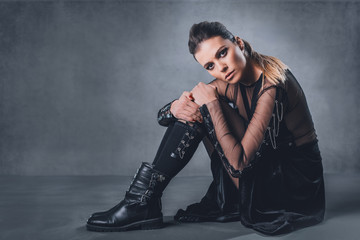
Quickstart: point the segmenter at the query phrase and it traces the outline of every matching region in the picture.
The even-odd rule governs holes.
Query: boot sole
[[[182,223],[186,223],[205,222],[219,222],[223,223],[230,222],[240,221],[241,217],[239,214],[231,214],[220,216],[208,216],[198,215],[194,215],[188,214],[190,215],[174,216],[174,220],[177,222]]]
[[[145,220],[132,223],[124,226],[116,227],[110,227],[100,226],[88,224],[86,226],[87,230],[91,231],[104,232],[116,232],[132,230],[148,230],[161,228],[164,226],[163,222],[163,218],[157,218],[155,219]]]

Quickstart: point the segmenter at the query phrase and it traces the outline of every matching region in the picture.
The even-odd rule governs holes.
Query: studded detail
[[[187,130],[183,136],[178,146],[175,151],[176,152],[171,153],[171,157],[176,158],[177,158],[178,155],[181,158],[179,159],[183,159],[185,154],[185,149],[190,146],[190,143],[194,138],[193,132],[192,134]]]
[[[186,129],[184,134],[183,134],[182,138],[179,143],[175,150],[170,154],[171,157],[177,159],[184,159],[186,152],[187,148],[192,144],[195,142],[197,144],[203,137],[203,133],[204,131],[203,126],[197,125],[199,124],[195,124],[192,126],[188,125],[184,127]],[[176,124],[183,124],[180,122]]]
[[[158,180],[160,182],[162,182],[166,179],[163,175],[159,175]]]

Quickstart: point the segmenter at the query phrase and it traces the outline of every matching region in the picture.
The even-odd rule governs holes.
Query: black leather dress
[[[211,106],[211,104],[201,106],[200,111],[204,119],[204,123],[208,132],[207,138],[215,149],[210,156],[214,180],[208,191],[210,197],[215,200],[220,209],[225,212],[228,206],[234,206],[234,202],[237,202],[241,217],[240,220],[243,225],[268,235],[282,234],[319,223],[324,220],[325,208],[325,195],[322,160],[311,118],[304,95],[300,86],[289,70],[287,74],[290,80],[286,87],[276,87],[275,105],[272,116],[262,142],[248,165],[241,171],[234,169],[223,150],[226,144],[219,144],[213,121],[217,116],[224,103],[234,107],[234,103],[225,97],[220,97],[219,104]],[[248,125],[253,116],[257,102],[257,98],[253,97],[251,107],[245,105],[247,117],[246,125]],[[167,119],[163,113],[166,106],[158,112],[158,121],[162,125],[168,121],[177,120],[170,114]],[[234,189],[234,185],[227,174],[239,178],[239,189]],[[304,117],[306,124],[298,127],[293,125],[299,117]],[[248,104],[244,93],[240,94],[241,102],[238,106]],[[296,146],[304,139],[311,139],[303,144]],[[204,142],[205,147],[209,148],[209,142]],[[255,87],[254,95],[258,94]],[[284,107],[280,112],[279,106]],[[282,120],[285,115],[287,121]],[[304,129],[301,133],[298,129]],[[299,94],[296,97],[293,93]],[[261,84],[258,80],[256,84]],[[209,105],[213,109],[208,109]],[[215,122],[220,122],[218,118]]]

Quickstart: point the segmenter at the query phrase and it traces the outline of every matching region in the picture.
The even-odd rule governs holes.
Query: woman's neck
[[[240,82],[245,85],[249,85],[248,86],[252,84],[258,80],[262,73],[263,72],[261,68],[251,60],[248,60],[245,67],[243,76]]]

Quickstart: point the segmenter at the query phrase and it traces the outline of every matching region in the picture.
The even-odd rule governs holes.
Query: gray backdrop
[[[169,1],[94,1],[0,2],[0,169],[0,175],[93,175],[102,174],[133,175],[142,161],[152,161],[166,128],[157,124],[157,112],[163,105],[180,96],[183,91],[192,89],[199,81],[208,82],[213,79],[190,55],[187,48],[188,32],[192,24],[205,20],[222,22],[235,34],[249,41],[257,51],[280,58],[290,67],[305,91],[317,132],[326,172],[356,172],[360,171],[359,146],[359,107],[357,97],[359,90],[359,60],[360,40],[359,1],[235,1]],[[209,159],[202,143],[193,158],[180,175],[210,175]]]

